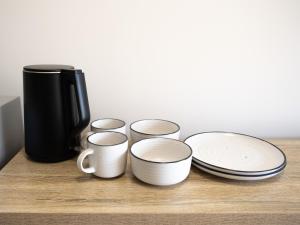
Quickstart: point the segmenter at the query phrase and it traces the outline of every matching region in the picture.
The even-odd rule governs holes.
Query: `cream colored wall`
[[[226,0],[194,0],[118,0],[79,1],[71,0],[0,0],[0,95],[22,95],[22,66],[27,64],[50,63],[72,64],[85,71],[91,110],[93,119],[100,117],[115,117],[123,119],[128,122],[143,118],[164,118],[178,122],[182,126],[183,136],[198,132],[213,130],[225,130],[246,133],[263,137],[300,137],[300,1],[294,0]]]

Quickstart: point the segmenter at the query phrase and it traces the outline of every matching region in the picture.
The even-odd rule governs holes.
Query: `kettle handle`
[[[72,85],[74,86],[75,98],[76,102],[75,103],[70,100],[72,105],[73,110],[76,106],[77,109],[76,109],[78,113],[78,117],[77,121],[73,122],[71,128],[73,132],[77,134],[81,132],[89,123],[90,119],[90,113],[88,99],[86,85],[84,75],[84,73],[80,70],[74,69],[76,70],[62,70],[62,74],[63,84],[68,86]],[[71,96],[69,95],[67,94],[67,96]]]

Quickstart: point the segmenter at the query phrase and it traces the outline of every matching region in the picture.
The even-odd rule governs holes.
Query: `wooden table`
[[[12,159],[0,173],[0,225],[21,224],[29,225],[40,224],[121,224],[217,224],[241,224],[245,225],[264,224],[276,224],[280,225],[293,224],[300,224],[300,140],[272,140],[271,142],[281,147],[287,156],[288,164],[283,174],[265,181],[251,182],[233,181],[212,176],[192,168],[189,178],[185,182],[169,187],[156,187],[145,184],[134,178],[128,166],[126,174],[119,178],[113,179],[102,179],[80,173],[76,166],[75,159],[59,163],[49,164],[36,163],[28,160],[23,150]]]

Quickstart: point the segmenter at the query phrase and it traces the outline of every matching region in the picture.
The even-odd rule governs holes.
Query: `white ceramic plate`
[[[185,141],[193,150],[193,160],[197,162],[198,165],[221,172],[225,172],[240,175],[248,174],[253,175],[259,175],[268,174],[277,170],[285,166],[286,162],[286,158],[283,152],[276,146],[264,140],[246,135],[234,133],[222,132],[207,132],[198,134],[188,137]]]
[[[199,169],[216,176],[225,178],[234,180],[238,180],[251,181],[262,180],[273,177],[281,173],[282,172],[284,167],[278,171],[276,172],[265,175],[236,175],[224,173],[209,169],[199,165],[193,162],[192,165]]]

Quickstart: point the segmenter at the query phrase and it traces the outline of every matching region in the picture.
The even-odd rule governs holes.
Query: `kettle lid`
[[[65,65],[51,64],[39,64],[37,65],[32,65],[24,66],[23,69],[26,72],[54,72],[59,73],[63,70],[74,69],[74,67],[69,65]]]

